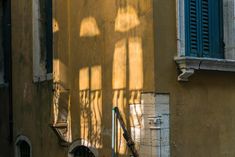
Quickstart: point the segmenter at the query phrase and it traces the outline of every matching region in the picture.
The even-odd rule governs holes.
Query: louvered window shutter
[[[222,0],[186,0],[185,11],[185,17],[186,45],[186,56],[200,57],[217,58],[223,58],[223,33],[222,10]]]

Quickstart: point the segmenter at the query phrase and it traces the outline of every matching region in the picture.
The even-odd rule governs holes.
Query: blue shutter
[[[198,38],[199,36],[198,31],[199,33],[198,26],[198,19],[199,15],[198,14],[198,4],[197,0],[187,0],[186,3],[185,7],[186,13],[185,12],[186,18],[185,17],[186,35],[186,40],[187,46],[186,51],[187,49],[186,54],[188,56],[194,56],[196,57],[199,51],[199,42]]]
[[[209,57],[210,57],[210,39],[209,34],[210,36],[209,27],[209,0],[201,0],[201,5],[200,9],[201,15],[201,33],[200,31],[201,39],[201,50],[199,51],[203,52],[198,56]]]
[[[222,10],[222,0],[186,0],[185,10],[186,10],[185,14],[186,38],[186,56],[202,57],[217,58],[223,58],[223,33]]]
[[[210,39],[211,43],[210,48],[210,57],[213,58],[224,58],[223,38],[223,11],[222,7],[223,5],[222,0],[209,0],[210,11],[209,14],[210,20],[209,18],[210,26]]]

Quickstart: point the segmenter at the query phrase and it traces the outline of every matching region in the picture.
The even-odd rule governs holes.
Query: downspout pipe
[[[112,157],[116,157],[116,122],[115,111],[113,107],[112,112]]]

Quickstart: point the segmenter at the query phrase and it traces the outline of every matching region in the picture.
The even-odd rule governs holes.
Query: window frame
[[[218,58],[200,57],[195,57],[187,56],[186,53],[187,53],[186,46],[185,19],[185,1],[187,0],[176,0],[176,17],[177,37],[177,54],[174,58],[175,61],[178,66],[178,67],[181,72],[178,76],[178,81],[188,81],[188,78],[192,75],[193,75],[196,70],[209,70],[220,71],[235,72],[235,55],[234,53],[234,58],[229,58],[225,57],[230,55],[226,55],[226,44],[225,47],[224,58],[222,59]],[[230,24],[225,22],[226,16],[224,11],[223,14],[223,30],[226,26],[226,25],[230,26]],[[225,36],[229,34],[230,33],[226,34],[224,31],[223,35],[223,39],[228,38]],[[225,7],[224,4],[227,0],[223,0],[223,8]],[[233,5],[235,11],[235,1]],[[235,23],[235,19],[234,17],[234,21]],[[235,35],[235,31],[234,29],[234,33]]]
[[[42,15],[41,10],[40,0],[34,0],[32,5],[33,17],[32,22],[33,32],[32,36],[33,42],[33,81],[35,82],[39,82],[53,79],[53,70],[52,66],[53,54],[52,43],[53,38],[52,21],[52,0],[46,0],[45,3],[45,19],[43,22],[41,18]],[[45,40],[42,40],[40,35],[42,32],[40,31],[43,31],[45,36]],[[40,52],[45,51],[45,59],[41,60],[42,53]]]
[[[32,146],[31,142],[27,137],[23,135],[19,135],[16,140],[15,143],[15,152],[14,156],[17,157],[21,157],[20,152],[19,143],[23,141],[27,143],[29,145],[30,149],[30,157],[32,157]]]
[[[74,157],[74,151],[80,146],[84,146],[90,149],[90,150],[94,155],[95,157],[99,157],[98,151],[93,147],[91,145],[89,142],[83,139],[78,139],[76,140],[70,145],[68,153],[68,157]]]

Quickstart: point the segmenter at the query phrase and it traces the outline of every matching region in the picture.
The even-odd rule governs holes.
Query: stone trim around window
[[[178,81],[188,81],[188,78],[193,74],[195,70],[207,70],[222,71],[235,72],[235,60],[223,59],[202,58],[194,57],[175,57],[174,59],[178,66],[181,71],[181,73],[178,77]]]
[[[53,80],[54,77],[52,73],[46,73],[48,74],[40,75],[34,75],[33,80],[34,83],[39,82],[47,81],[52,80]]]
[[[186,52],[185,51],[185,13],[184,8],[185,0],[176,0],[177,2],[176,17],[177,21],[177,55],[174,59],[178,66],[181,71],[181,73],[178,77],[179,82],[180,81],[188,81],[188,78],[192,75],[193,75],[195,70],[209,70],[224,71],[235,72],[235,0],[223,0],[223,4],[224,34],[225,52],[224,53],[225,59],[202,58],[196,57],[189,57],[185,56]]]
[[[79,139],[77,140],[76,140],[70,145],[68,153],[68,157],[74,157],[73,151],[77,148],[77,147],[82,146],[88,147],[93,154],[97,157],[99,157],[98,152],[94,147],[92,147],[90,143],[83,139]]]
[[[32,33],[33,45],[33,82],[40,82],[50,80],[54,79],[53,78],[52,73],[47,73],[46,64],[46,57],[42,58],[42,51],[43,53],[47,52],[41,47],[41,36],[40,38],[41,32],[41,19],[40,4],[39,0],[33,0],[32,11],[33,9],[33,16],[32,20],[33,34]],[[46,54],[43,55],[46,56]]]
[[[19,146],[18,145],[20,141],[24,141],[27,142],[28,146],[29,144],[30,150],[30,157],[32,157],[32,146],[31,142],[27,137],[23,135],[19,135],[16,139],[14,147],[15,147],[15,157],[21,157],[19,153],[20,153]]]

